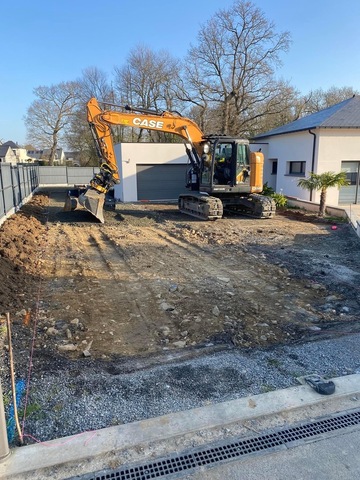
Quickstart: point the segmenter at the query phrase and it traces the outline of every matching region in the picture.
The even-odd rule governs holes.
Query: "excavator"
[[[87,104],[87,118],[95,143],[98,156],[100,160],[100,168],[84,190],[75,198],[70,196],[65,205],[65,210],[74,210],[83,207],[95,216],[100,222],[104,223],[103,209],[106,197],[112,187],[120,182],[119,173],[116,161],[112,136],[112,127],[118,125],[149,130],[171,133],[181,138],[184,143],[189,162],[186,178],[186,186],[190,191],[180,195],[178,201],[179,211],[203,220],[215,220],[223,217],[224,211],[235,212],[259,218],[270,218],[274,216],[276,208],[274,200],[270,197],[261,195],[263,188],[263,168],[264,158],[262,152],[250,152],[249,140],[222,135],[205,135],[194,121],[175,112],[165,111],[161,112],[129,106],[122,106],[106,103],[100,105],[96,98],[91,98]]]

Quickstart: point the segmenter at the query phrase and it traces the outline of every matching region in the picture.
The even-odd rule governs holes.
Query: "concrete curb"
[[[267,417],[295,410],[299,410],[321,404],[329,405],[351,397],[359,401],[354,403],[353,408],[360,407],[360,373],[332,379],[337,387],[334,394],[328,397],[320,395],[306,385],[302,385],[235,400],[166,415],[158,417],[72,436],[54,440],[48,442],[12,449],[11,454],[0,465],[0,479],[13,479],[17,476],[54,467],[58,468],[67,464],[75,464],[118,451],[189,434],[199,431],[223,427],[237,423],[241,423],[261,417]],[[28,478],[38,478],[33,475]]]

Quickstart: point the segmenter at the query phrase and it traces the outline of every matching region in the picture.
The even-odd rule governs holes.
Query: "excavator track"
[[[202,194],[195,194],[183,194],[179,196],[178,205],[181,212],[195,217],[199,219],[206,220],[215,220],[223,217],[223,205],[220,199],[215,197]]]
[[[273,198],[264,195],[256,194],[250,194],[249,196],[243,197],[238,198],[236,203],[232,203],[226,204],[225,209],[227,211],[256,218],[260,218],[265,219],[274,217],[276,212],[276,204]]]

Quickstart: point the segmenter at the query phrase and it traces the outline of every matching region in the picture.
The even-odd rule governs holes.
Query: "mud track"
[[[118,205],[116,210],[105,211],[105,224],[99,224],[86,212],[62,212],[64,193],[53,191],[48,195],[37,196],[16,219],[4,223],[2,238],[9,236],[8,226],[17,224],[21,239],[13,259],[3,250],[2,262],[15,270],[7,277],[13,288],[4,281],[4,288],[14,293],[2,307],[11,311],[16,333],[16,349],[26,355],[26,344],[32,335],[29,325],[24,324],[24,316],[29,310],[37,330],[35,356],[47,366],[49,357],[83,358],[88,353],[93,359],[132,358],[174,354],[178,351],[197,354],[204,348],[251,348],[306,341],[359,331],[360,295],[360,243],[348,224],[339,222],[337,230],[330,229],[334,222],[320,222],[316,217],[299,212],[287,211],[270,220],[229,217],[213,222],[196,221],[178,212],[175,205],[153,204]],[[21,247],[31,242],[20,265],[16,265]],[[14,285],[18,277],[21,293]],[[25,233],[20,227],[27,224]]]

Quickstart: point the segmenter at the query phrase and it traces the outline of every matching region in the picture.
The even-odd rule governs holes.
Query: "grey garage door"
[[[137,164],[137,182],[138,200],[153,200],[176,199],[178,198],[179,194],[184,193],[187,191],[185,187],[187,165],[183,164],[151,165],[153,164],[142,165],[144,164]]]

